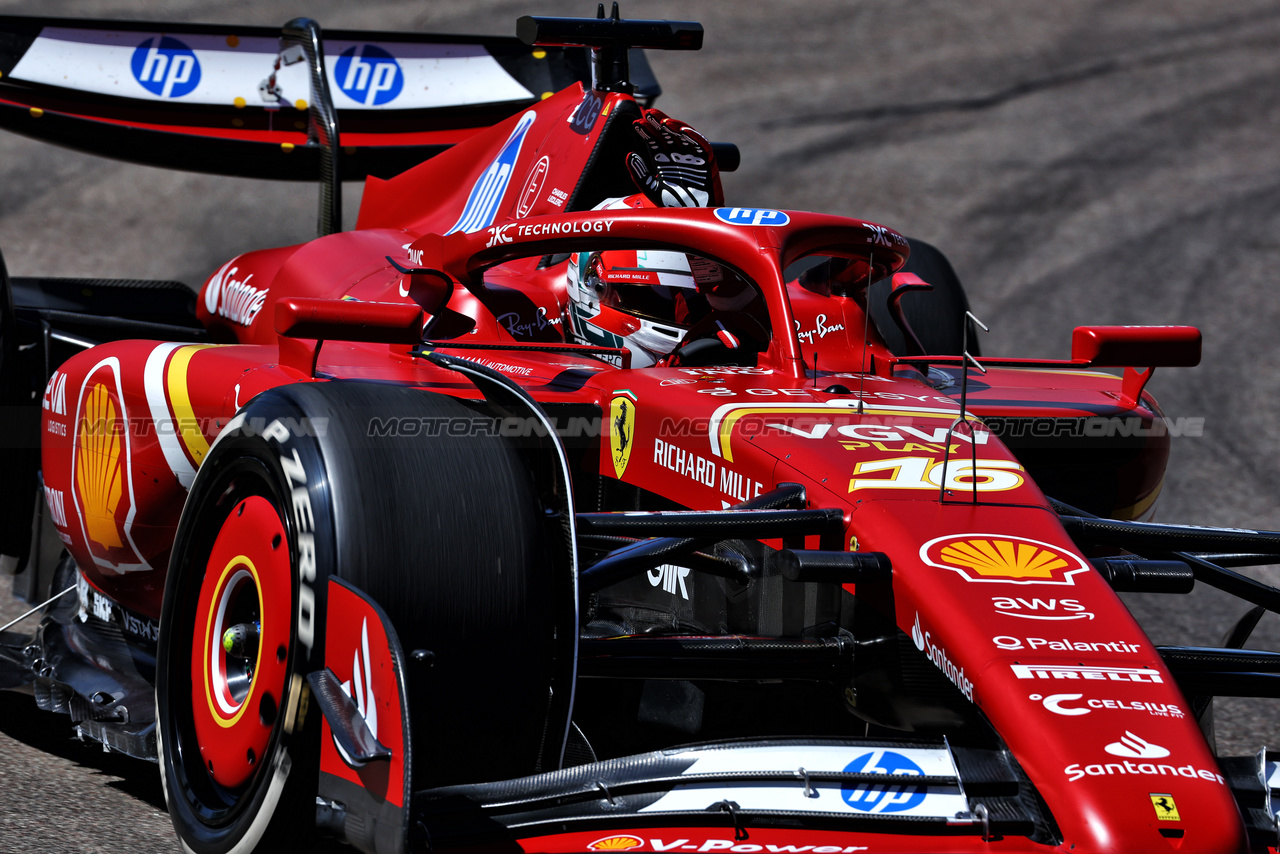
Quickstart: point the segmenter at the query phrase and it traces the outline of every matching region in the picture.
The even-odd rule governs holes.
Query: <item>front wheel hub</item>
[[[292,609],[291,563],[284,524],[272,503],[262,496],[252,496],[237,503],[222,524],[211,549],[201,585],[194,626],[191,663],[194,726],[201,759],[215,782],[231,790],[249,782],[266,753],[285,688]]]

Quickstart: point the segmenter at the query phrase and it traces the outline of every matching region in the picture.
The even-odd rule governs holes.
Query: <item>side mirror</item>
[[[422,309],[416,304],[374,302],[295,297],[278,300],[275,307],[275,329],[279,338],[280,364],[294,369],[308,376],[314,376],[320,348],[325,339],[358,342],[415,344],[421,342],[424,318]]]
[[[928,292],[934,289],[932,285],[924,281],[914,273],[900,272],[893,275],[891,281],[891,289],[888,295],[887,304],[892,318],[903,335],[911,356],[925,356],[924,346],[910,325],[902,309],[900,302],[902,297],[908,292]]]
[[[1201,359],[1202,336],[1199,328],[1188,326],[1084,326],[1073,329],[1071,360],[1094,367],[1190,367],[1198,365]]]

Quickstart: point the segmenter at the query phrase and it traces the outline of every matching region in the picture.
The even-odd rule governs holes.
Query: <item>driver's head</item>
[[[631,349],[633,367],[648,367],[682,342],[685,331],[709,312],[708,299],[701,294],[690,257],[681,252],[654,250],[611,250],[602,252],[580,253],[571,257],[569,269],[569,290],[574,332],[589,342]]]
[[[649,367],[681,344],[688,329],[715,311],[733,313],[745,310],[757,296],[756,291],[735,272],[709,259],[678,251],[642,249],[576,253],[570,257],[568,268],[569,330],[576,340],[601,346],[626,347],[632,351],[632,367]],[[597,209],[644,207],[655,207],[644,195],[604,201]]]

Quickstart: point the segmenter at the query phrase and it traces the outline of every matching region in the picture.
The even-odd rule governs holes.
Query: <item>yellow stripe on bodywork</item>
[[[1123,521],[1141,520],[1150,510],[1161,494],[1164,484],[1163,476],[1152,491],[1144,498],[1132,505],[1114,510],[1111,517]]]
[[[173,354],[166,375],[169,398],[178,434],[197,469],[209,450],[209,444],[200,427],[190,401],[188,382],[188,370],[190,361],[197,351],[208,348],[213,345],[189,345],[178,348]]]
[[[712,452],[729,462],[734,462],[730,443],[732,432],[738,421],[744,417],[756,415],[811,415],[815,416],[858,415],[856,408],[807,405],[769,407],[747,404],[742,408],[726,413],[711,432]],[[863,414],[877,416],[906,416],[914,418],[929,418],[953,421],[960,416],[959,408],[954,413],[933,411],[908,407],[868,404],[864,403]]]

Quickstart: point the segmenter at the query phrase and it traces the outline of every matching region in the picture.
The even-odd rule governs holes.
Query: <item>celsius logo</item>
[[[905,811],[917,806],[924,801],[927,790],[926,786],[890,785],[880,782],[846,785],[841,790],[842,799],[854,810],[871,813],[892,813]],[[921,768],[902,754],[886,750],[876,750],[856,758],[843,769],[845,774],[877,774],[895,777],[924,776]]]
[[[1146,741],[1130,731],[1126,731],[1120,740],[1105,746],[1105,751],[1112,755],[1130,758],[1157,759],[1170,756],[1170,751],[1163,747]]]
[[[376,45],[367,44],[350,47],[341,54],[334,67],[334,77],[340,89],[351,99],[367,106],[378,106],[394,100],[402,91],[404,84],[404,75],[399,64],[391,54]]]
[[[1031,700],[1040,700],[1048,711],[1064,716],[1077,716],[1089,714],[1090,710],[1086,708],[1069,707],[1062,704],[1082,699],[1083,694],[1068,694],[1064,693],[1045,696],[1034,694],[1030,695]]]
[[[1084,702],[1087,707],[1064,705],[1069,702],[1077,702],[1083,700],[1083,694],[1075,693],[1063,693],[1044,696],[1037,694],[1030,694],[1028,699],[1041,702],[1048,711],[1065,716],[1076,716],[1088,714],[1094,709],[1103,709],[1131,711],[1144,711],[1154,716],[1170,718],[1184,718],[1184,711],[1175,704],[1160,703],[1141,701],[1091,698]]]
[[[716,208],[713,214],[721,221],[728,224],[758,226],[762,225],[775,226],[782,226],[789,223],[789,215],[782,211],[767,209],[743,208]]]
[[[200,64],[194,52],[184,42],[169,36],[160,36],[146,39],[134,50],[131,61],[131,69],[136,80],[151,93],[163,98],[176,98],[184,96],[193,91],[200,82],[201,75]]]

